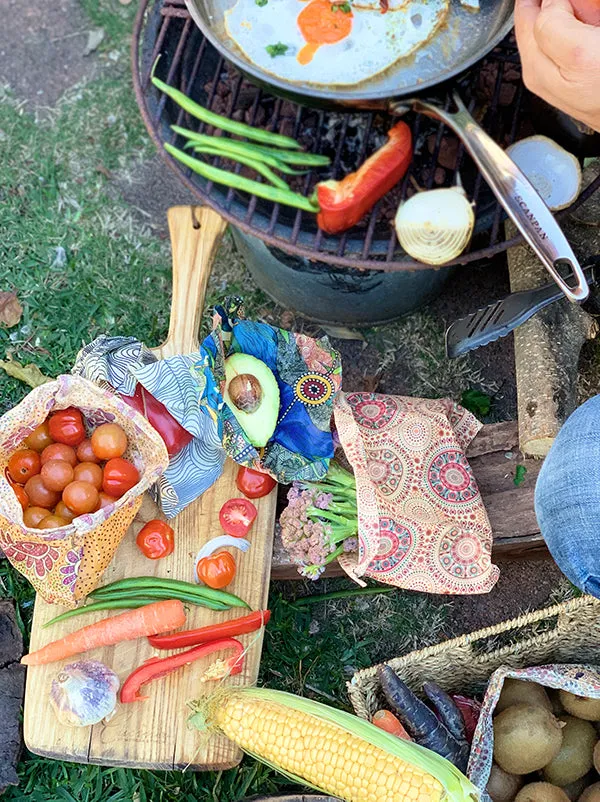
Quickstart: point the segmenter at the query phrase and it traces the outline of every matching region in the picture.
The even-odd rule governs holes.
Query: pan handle
[[[432,103],[419,99],[405,102],[395,110],[399,112],[408,105],[415,111],[442,121],[457,134],[476,163],[498,200],[563,292],[571,301],[581,303],[589,296],[589,287],[581,267],[565,236],[544,201],[523,173],[504,151],[475,121],[458,95],[454,92],[454,98],[458,111],[453,113],[444,110]],[[575,281],[574,287],[568,284],[559,271],[560,266],[569,266]]]

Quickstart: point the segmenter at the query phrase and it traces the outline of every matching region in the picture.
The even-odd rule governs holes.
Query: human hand
[[[523,69],[524,83],[531,91],[551,104],[594,129],[600,132],[600,26],[587,25],[577,19],[569,0],[516,0],[515,13],[515,28]]]

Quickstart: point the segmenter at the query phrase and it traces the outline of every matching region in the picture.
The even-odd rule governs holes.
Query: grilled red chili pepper
[[[266,625],[270,619],[271,613],[268,609],[264,611],[257,611],[219,624],[215,624],[191,630],[181,631],[173,634],[149,636],[148,640],[153,647],[159,649],[173,649],[184,648],[212,641],[219,638],[228,637],[233,637],[255,631]]]
[[[238,488],[246,497],[251,499],[263,497],[269,494],[273,489],[277,483],[270,475],[244,466],[240,466],[236,479],[236,484]]]
[[[129,675],[123,684],[120,693],[120,702],[125,703],[144,700],[148,697],[139,694],[143,685],[174,672],[174,671],[214,652],[226,649],[235,649],[234,655],[226,660],[218,660],[209,667],[202,676],[201,681],[220,679],[226,676],[241,673],[243,666],[243,657],[244,647],[238,640],[231,638],[221,638],[221,639],[197,646],[184,652],[164,658],[153,657],[146,661]]]
[[[169,555],[174,551],[174,529],[164,521],[159,519],[154,519],[145,524],[136,537],[136,544],[147,558],[152,559],[160,559]]]
[[[320,211],[317,216],[318,226],[328,233],[335,234],[346,230],[354,225],[374,206],[376,202],[395,186],[405,174],[412,159],[412,134],[407,124],[400,120],[388,133],[388,141],[365,161],[357,171],[346,176],[340,181],[330,180],[317,184],[316,191]]]
[[[171,415],[165,406],[146,390],[139,382],[133,396],[121,396],[125,402],[146,417],[149,422],[159,433],[165,443],[169,457],[175,456],[186,445],[193,439],[193,435],[180,425],[178,421]]]

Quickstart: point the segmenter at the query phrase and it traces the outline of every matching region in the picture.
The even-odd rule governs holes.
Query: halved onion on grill
[[[475,218],[472,204],[468,200],[461,186],[450,188],[444,188],[420,192],[401,204],[395,217],[395,227],[400,244],[405,251],[416,260],[431,265],[442,265],[458,257],[468,245],[474,228]]]
[[[582,174],[580,165],[577,158],[546,136],[536,135],[519,141],[508,147],[506,152],[527,177],[551,210],[556,211],[570,206],[581,192]]]

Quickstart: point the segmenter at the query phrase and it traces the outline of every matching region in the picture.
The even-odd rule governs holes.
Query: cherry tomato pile
[[[140,476],[134,465],[123,457],[128,445],[126,433],[118,424],[110,423],[100,425],[87,437],[82,413],[73,407],[55,412],[24,440],[21,448],[10,457],[6,470],[6,475],[23,509],[23,519],[26,526],[41,529],[49,529],[67,525],[77,516],[94,512],[113,503],[139,482]]]

